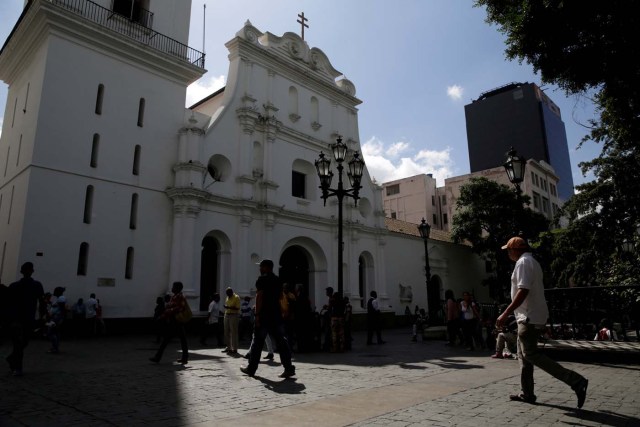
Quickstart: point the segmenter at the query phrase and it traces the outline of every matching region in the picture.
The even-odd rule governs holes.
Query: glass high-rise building
[[[527,159],[543,160],[551,165],[559,178],[558,193],[561,199],[566,200],[574,194],[574,188],[568,147],[565,128],[559,108],[546,96],[538,86],[532,83],[512,83],[484,93],[478,99],[465,106],[466,126],[471,173],[500,166],[506,160],[506,152],[513,146],[521,156]]]

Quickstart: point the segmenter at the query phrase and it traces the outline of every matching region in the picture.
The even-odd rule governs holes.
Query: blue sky
[[[190,46],[199,50],[203,47],[203,6],[206,2],[206,30],[205,45],[207,74],[188,89],[187,104],[194,102],[224,85],[228,71],[227,49],[223,46],[249,19],[259,30],[280,36],[285,32],[300,32],[297,15],[303,11],[309,20],[305,35],[307,43],[324,51],[334,67],[355,84],[358,98],[363,101],[359,108],[360,140],[369,172],[379,183],[422,173],[433,173],[441,186],[444,178],[469,173],[464,111],[464,107],[483,92],[514,81],[541,83],[529,65],[506,61],[504,39],[495,26],[486,24],[484,9],[472,7],[471,0],[279,0],[269,1],[243,0],[223,1],[192,0]],[[568,97],[555,86],[542,86],[546,93],[560,108],[566,128],[575,185],[592,178],[583,178],[577,164],[598,156],[601,147],[590,142],[575,150],[587,130],[584,126],[593,115],[593,105],[584,97]],[[22,10],[24,0],[0,0],[0,40],[4,42]],[[0,81],[0,121],[4,115],[7,87]]]

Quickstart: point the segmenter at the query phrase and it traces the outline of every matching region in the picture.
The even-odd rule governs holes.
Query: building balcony
[[[120,7],[115,7],[111,10],[89,0],[42,0],[83,18],[111,31],[118,33],[158,51],[167,54],[203,69],[205,64],[205,54],[158,32],[152,29],[153,23],[153,13],[140,7],[128,9]]]

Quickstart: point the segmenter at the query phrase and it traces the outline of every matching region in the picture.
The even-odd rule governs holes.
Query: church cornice
[[[311,229],[317,230],[319,226],[329,230],[338,226],[335,218],[315,215],[288,210],[281,205],[275,205],[251,200],[231,198],[211,193],[205,190],[189,187],[171,187],[166,190],[167,196],[174,201],[174,204],[182,206],[198,206],[198,212],[225,212],[230,215],[242,217],[250,217],[254,220],[260,219],[265,220],[269,219],[273,224],[284,224],[292,226],[303,227],[307,223]],[[378,236],[382,238],[388,234],[388,230],[384,228],[368,226],[356,221],[347,221],[345,225],[346,232],[353,230],[364,235]]]

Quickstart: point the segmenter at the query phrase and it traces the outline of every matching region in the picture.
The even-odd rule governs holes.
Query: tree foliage
[[[500,247],[512,236],[522,234],[532,241],[537,241],[541,232],[548,230],[549,222],[544,216],[525,207],[531,202],[529,196],[516,194],[511,188],[485,178],[471,178],[470,182],[460,187],[460,195],[456,202],[456,213],[452,221],[452,238],[454,242],[468,241],[472,246],[472,250],[487,261],[496,266],[496,276],[490,279],[489,283],[493,298],[501,299],[503,295],[502,291],[508,288],[508,273],[511,264]]]
[[[620,257],[622,243],[631,240],[635,241],[635,250],[631,256],[638,258],[638,230],[640,226],[640,181],[634,175],[640,168],[640,46],[636,41],[640,17],[640,2],[623,0],[584,3],[576,0],[515,0],[476,0],[475,4],[486,8],[487,22],[497,24],[500,31],[506,35],[506,54],[508,58],[527,62],[540,74],[543,82],[557,85],[569,94],[595,94],[593,99],[600,118],[590,122],[590,132],[582,142],[590,140],[600,144],[603,149],[597,158],[580,164],[583,174],[593,173],[595,180],[576,187],[579,192],[565,204],[561,212],[571,221],[566,231],[551,236],[560,240],[549,253],[562,252],[565,259],[556,263],[555,275],[559,282],[568,283],[570,279],[582,285],[608,282],[607,274],[615,270],[618,280],[627,280],[633,269],[624,268],[625,261]]]

